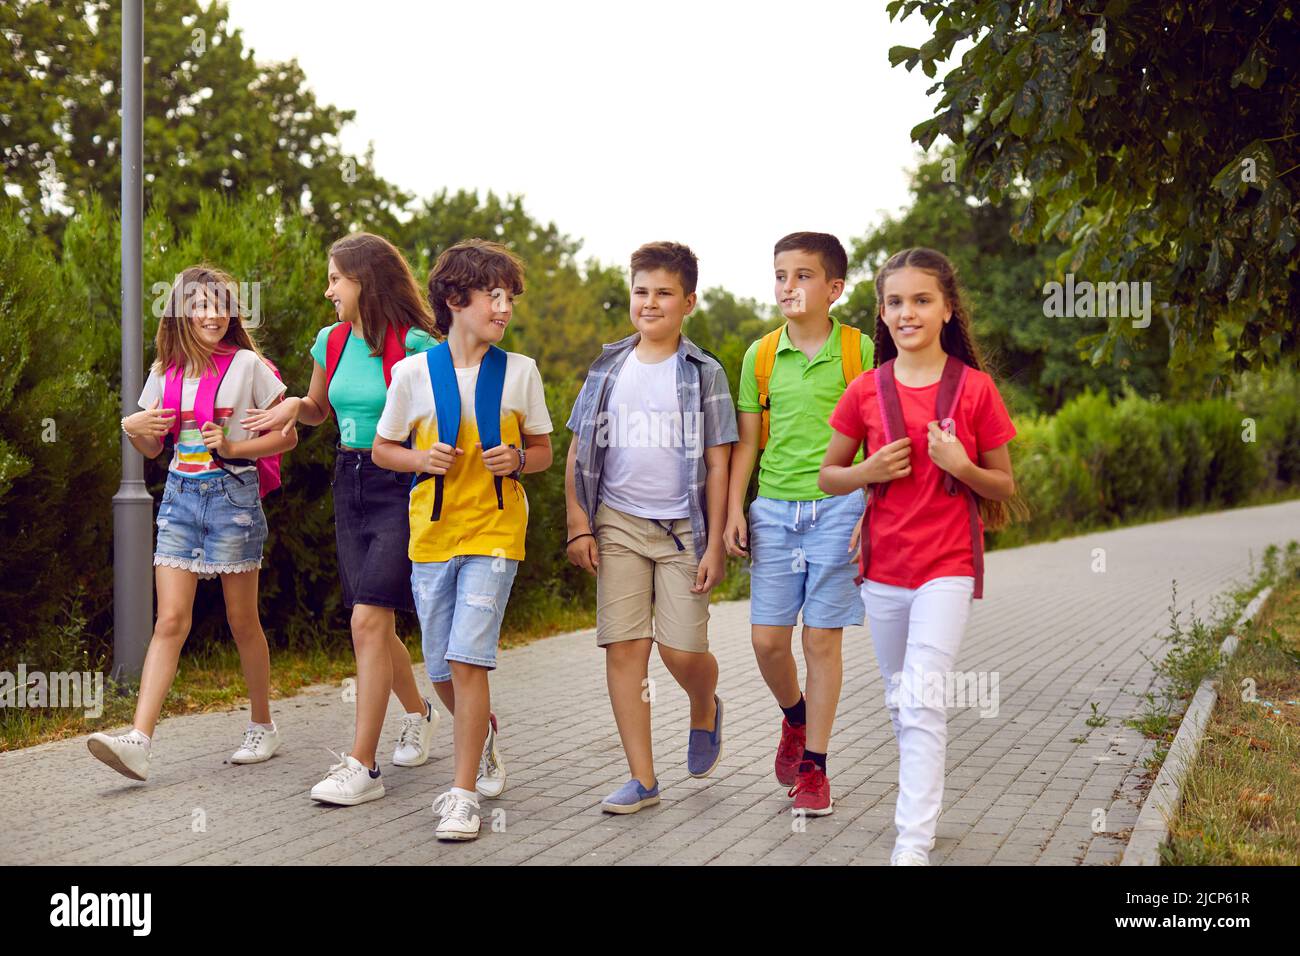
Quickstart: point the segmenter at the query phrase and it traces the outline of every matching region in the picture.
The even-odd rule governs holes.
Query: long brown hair
[[[940,345],[945,353],[959,359],[967,365],[992,377],[971,331],[971,311],[963,295],[956,271],[950,260],[940,252],[929,248],[912,247],[893,254],[878,271],[875,280],[877,310],[874,337],[874,365],[878,367],[898,355],[896,345],[883,318],[884,284],[889,275],[905,268],[915,268],[934,275],[946,303],[953,315],[940,332]],[[1006,502],[979,498],[979,505],[986,529],[997,530],[1006,526],[1014,519],[1023,520],[1029,516],[1029,509],[1018,491]]]
[[[161,375],[173,365],[180,365],[187,375],[194,376],[206,371],[215,371],[213,352],[226,349],[250,349],[262,358],[260,349],[244,324],[245,312],[235,280],[223,270],[208,264],[198,264],[185,269],[176,277],[166,300],[155,337],[155,360],[151,369]],[[213,300],[218,312],[229,317],[230,321],[222,340],[214,349],[209,347],[195,334],[191,320],[193,301],[198,294],[204,294]]]
[[[417,328],[431,335],[435,334],[434,320],[410,267],[400,252],[391,242],[375,234],[359,231],[334,242],[328,253],[341,273],[361,285],[358,303],[364,337],[373,356],[382,355],[386,330],[390,325],[398,329]]]

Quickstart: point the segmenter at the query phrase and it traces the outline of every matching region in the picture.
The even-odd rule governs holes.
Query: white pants
[[[906,849],[929,859],[942,803],[947,732],[943,687],[955,660],[968,619],[975,584],[972,576],[934,578],[915,590],[865,580],[861,590],[873,644],[886,689],[885,699],[900,753],[899,786],[895,817],[897,836],[891,859]]]

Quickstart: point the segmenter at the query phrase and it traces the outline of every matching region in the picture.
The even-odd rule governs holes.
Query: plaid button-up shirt
[[[688,491],[689,515],[697,560],[702,558],[707,545],[707,513],[705,491],[707,472],[704,449],[738,440],[736,416],[724,370],[716,360],[702,351],[683,334],[675,356],[678,404],[683,417],[684,447],[664,450],[679,455],[684,484]],[[600,501],[600,486],[607,442],[597,442],[597,434],[615,382],[629,354],[640,341],[640,332],[606,346],[590,368],[567,423],[577,445],[574,480],[577,498],[592,526]]]

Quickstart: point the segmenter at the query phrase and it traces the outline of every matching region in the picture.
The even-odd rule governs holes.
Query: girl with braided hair
[[[1004,526],[1016,490],[1007,444],[1017,433],[971,334],[970,317],[951,262],[936,250],[912,247],[892,256],[878,272],[875,283],[878,308],[875,336],[875,367],[853,380],[831,415],[832,436],[819,475],[819,488],[836,496],[866,486],[869,498],[861,536],[860,589],[886,693],[886,703],[900,751],[899,789],[895,819],[897,835],[890,862],[895,865],[927,865],[942,802],[946,740],[946,690],[974,598],[982,597],[984,527]],[[867,455],[860,464],[851,464],[859,447],[865,444]]]

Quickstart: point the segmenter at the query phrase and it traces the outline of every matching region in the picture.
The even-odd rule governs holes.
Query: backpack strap
[[[458,443],[461,409],[460,393],[449,344],[444,342],[425,352],[434,397],[438,441],[454,446]],[[500,411],[507,360],[506,353],[498,347],[490,346],[481,363],[475,389],[475,415],[483,451],[501,444]],[[435,482],[434,499],[430,521],[441,520],[445,481],[445,475],[416,474],[411,487],[432,476]],[[504,508],[503,477],[493,476],[499,511]]]
[[[768,442],[770,433],[770,382],[780,337],[786,326],[783,325],[763,336],[759,343],[754,369],[758,390],[758,400],[761,407],[761,418],[759,448],[765,448]]]
[[[894,359],[890,359],[875,370],[876,396],[884,433],[884,443],[888,444],[906,435],[906,427],[898,394],[894,372]],[[870,551],[869,521],[873,503],[884,496],[888,487],[888,482],[869,485],[867,492],[867,498],[860,538],[861,558],[860,573],[854,580],[859,586],[865,578],[866,571],[869,567]],[[864,454],[870,454],[872,449],[864,448]]]
[[[894,371],[894,359],[891,359],[876,369],[876,395],[885,437],[885,445],[907,436],[906,427],[899,399]],[[887,482],[876,486],[877,496],[883,496],[887,487]]]
[[[940,382],[935,414],[942,430],[949,431],[955,426],[954,414],[971,367],[951,355],[947,358]],[[972,489],[947,472],[943,477],[945,491],[951,496],[961,491],[966,497],[975,581],[973,598],[982,598],[984,561],[983,556],[983,537],[980,526],[979,498]]]
[[[164,375],[162,409],[173,412],[173,420],[169,436],[174,445],[179,440],[181,425],[183,385],[184,381],[183,366],[173,365],[165,370]]]
[[[386,329],[385,333],[383,355],[383,371],[386,387],[391,385],[392,369],[395,364],[407,356],[405,342],[409,327],[396,328],[391,322]]]
[[[196,426],[201,430],[204,424],[215,421],[216,398],[220,387],[233,362],[235,356],[239,350],[228,352],[219,352],[212,354],[217,370],[215,375],[207,372],[201,377],[196,394],[194,412]],[[244,478],[231,472],[227,465],[246,466],[256,464],[254,459],[222,459],[214,450],[209,450],[209,454],[217,467],[243,484]]]
[[[327,391],[336,371],[343,352],[351,335],[351,328],[350,323],[340,321],[331,329],[327,339],[326,359]]]
[[[862,333],[860,329],[846,324],[840,324],[842,368],[846,387],[862,373],[863,369],[861,350]]]
[[[475,413],[482,451],[501,445],[501,406],[507,362],[506,353],[497,346],[489,346],[481,362],[475,388]],[[493,475],[498,510],[503,510],[503,476]]]
[[[461,414],[460,394],[449,344],[444,341],[425,353],[434,398],[437,429],[437,441],[457,447]],[[434,499],[430,520],[436,521],[441,519],[445,480],[445,474],[432,475],[435,484]],[[415,476],[412,487],[430,477],[427,473]]]
[[[227,352],[215,352],[212,357],[216,367],[216,374],[205,371],[200,379],[193,408],[196,427],[201,430],[204,425],[215,420],[215,407],[218,390],[228,371],[238,350]]]
[[[964,362],[950,355],[947,359],[941,376],[936,404],[936,418],[942,430],[949,431],[955,426],[953,415],[970,368]],[[944,478],[945,489],[950,496],[957,493],[957,481],[952,475],[945,473]]]

